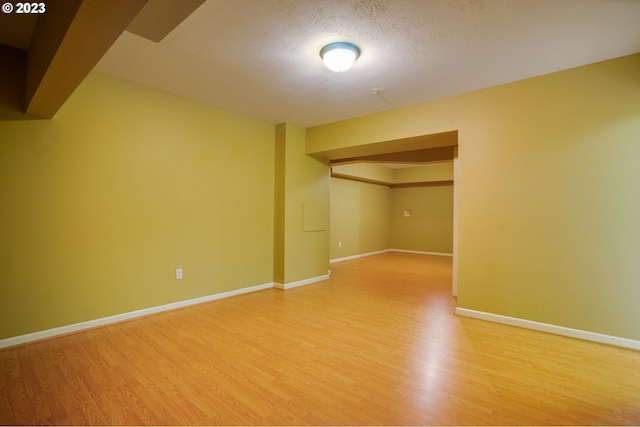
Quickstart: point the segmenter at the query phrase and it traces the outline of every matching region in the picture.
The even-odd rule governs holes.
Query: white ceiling
[[[640,0],[208,0],[161,42],[156,43],[125,31],[95,68],[99,71],[272,123],[288,122],[308,127],[408,105],[635,53],[640,51]],[[318,53],[322,46],[335,41],[349,41],[358,45],[363,53],[350,71],[336,74],[324,68]]]

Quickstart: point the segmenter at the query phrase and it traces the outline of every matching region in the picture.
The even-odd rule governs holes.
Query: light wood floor
[[[0,424],[165,425],[191,424],[258,425],[416,425],[640,425],[640,353],[452,315],[456,303],[450,294],[451,258],[392,253],[333,264],[331,280],[286,291],[268,290],[213,302],[0,351]]]

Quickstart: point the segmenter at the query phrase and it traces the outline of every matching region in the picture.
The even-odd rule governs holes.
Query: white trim
[[[370,256],[393,252],[407,253],[427,255],[440,256],[446,256],[451,257],[454,255],[450,253],[430,252],[410,250],[396,249],[387,249],[383,250],[354,255],[340,258],[331,259],[329,263],[334,263],[356,259]]]
[[[399,249],[390,249],[390,251],[395,252],[426,255],[439,256],[444,256],[451,257],[454,255],[451,253],[429,252],[425,251],[423,251],[407,250]]]
[[[220,293],[202,297],[176,302],[120,314],[73,324],[0,340],[0,349],[13,346],[75,332],[119,322],[148,315],[211,301],[230,297],[266,289],[274,288],[273,282],[254,286]]]
[[[456,315],[478,319],[513,326],[574,338],[636,350],[640,350],[640,341],[614,336],[607,335],[550,324],[506,316],[480,311],[463,308],[455,308]]]
[[[339,258],[332,259],[331,258],[330,263],[335,263],[349,260],[361,258],[386,253],[392,251],[391,249],[385,249],[387,250],[383,250],[366,253],[350,256]]]
[[[460,181],[459,176],[460,176],[459,147],[454,147],[453,168],[453,182],[454,180],[453,189],[453,249],[452,272],[452,296],[458,296],[458,266],[459,244],[459,198],[460,190],[459,186]]]
[[[305,279],[300,281],[284,284],[275,282],[273,285],[274,288],[282,290],[287,290],[293,288],[302,286],[318,282],[323,281],[330,279],[329,274],[325,275],[319,276],[313,278]]]

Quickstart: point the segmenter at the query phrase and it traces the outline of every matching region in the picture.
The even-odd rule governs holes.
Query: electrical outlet
[[[183,278],[183,273],[182,268],[177,268],[175,272],[176,280],[179,280]]]
[[[342,246],[342,242],[338,242],[338,247],[341,248]]]

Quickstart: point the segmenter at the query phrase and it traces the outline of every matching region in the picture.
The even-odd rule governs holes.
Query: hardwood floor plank
[[[0,350],[0,424],[105,425],[505,425],[640,425],[640,352],[572,339],[453,315],[455,300],[451,295],[451,258],[413,254],[390,253],[333,264],[331,280],[285,291],[267,290],[197,305],[48,340]]]

